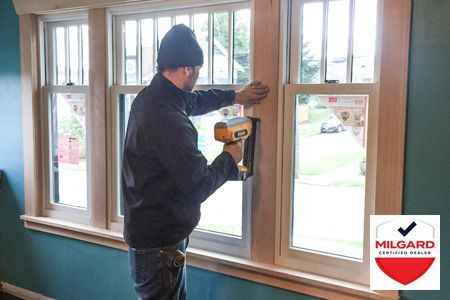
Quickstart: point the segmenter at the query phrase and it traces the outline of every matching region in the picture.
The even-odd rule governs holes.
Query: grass
[[[80,161],[79,164],[60,163],[59,164],[60,169],[63,170],[81,171],[86,171],[86,162],[84,161]]]
[[[350,153],[337,153],[313,162],[302,164],[300,165],[299,170],[301,175],[320,175],[345,165],[356,160],[361,160],[365,154],[358,152],[352,152]]]
[[[303,125],[300,127],[298,131],[300,136],[309,136],[320,133],[321,123],[316,123],[318,124],[313,124]]]
[[[338,244],[347,246],[351,247],[355,247],[359,248],[363,246],[363,242],[361,241],[344,240],[344,239],[331,238],[312,236],[301,236],[302,239],[307,240],[314,240],[332,243],[333,244]]]
[[[360,179],[362,180],[345,180],[335,181],[329,184],[328,186],[335,187],[346,187],[344,188],[350,187],[363,188],[365,185],[364,179]]]
[[[309,136],[311,135],[320,133],[320,129],[323,122],[327,120],[328,120],[331,115],[331,113],[329,109],[325,108],[316,108],[309,111],[308,119],[308,123],[306,124],[302,124],[299,129],[298,131],[300,136]]]
[[[362,249],[363,245],[363,241],[356,241],[331,238],[312,236],[298,236],[297,238],[302,240],[302,241],[306,243],[309,241],[313,242],[315,241],[325,243],[329,245],[333,245],[334,247],[347,249],[349,248],[358,249]]]
[[[240,227],[236,226],[225,225],[211,224],[204,224],[200,223],[198,226],[199,229],[215,232],[219,233],[232,235],[237,236],[241,236],[242,234]]]
[[[316,108],[309,111],[309,121],[312,123],[321,123],[326,120],[331,116],[331,113],[329,109],[327,108]]]

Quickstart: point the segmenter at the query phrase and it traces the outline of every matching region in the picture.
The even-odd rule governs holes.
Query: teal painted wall
[[[406,299],[450,299],[450,236],[449,232],[450,226],[450,0],[414,0],[412,22],[408,98],[405,182],[404,209],[404,214],[436,214],[441,215],[441,291],[406,291],[401,294]]]
[[[20,84],[19,34],[18,20],[10,0],[0,0],[0,169],[4,170],[7,178],[4,189],[0,194],[0,280],[59,299],[136,299],[129,279],[126,252],[24,229],[19,217],[24,211],[23,173],[22,114]],[[441,291],[406,291],[401,294],[405,299],[450,299],[450,264],[448,252],[450,240],[448,232],[450,225],[450,159],[448,154],[450,149],[449,129],[450,125],[450,9],[450,0],[415,0],[414,4],[412,30],[406,155],[404,214],[441,214],[442,247],[441,270]],[[267,300],[278,299],[289,300],[314,298],[195,268],[188,268],[189,300],[255,299]]]

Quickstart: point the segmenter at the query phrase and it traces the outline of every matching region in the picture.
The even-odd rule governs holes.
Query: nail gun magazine
[[[254,158],[256,135],[260,119],[251,117],[237,117],[226,120],[216,123],[214,127],[214,136],[216,140],[227,144],[235,142],[240,140],[244,141],[244,155],[242,165],[238,165],[239,171],[239,175],[238,180],[245,180],[253,175]]]

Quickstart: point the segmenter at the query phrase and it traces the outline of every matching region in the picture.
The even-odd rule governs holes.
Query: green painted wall
[[[406,156],[404,210],[404,214],[441,214],[441,291],[406,291],[401,294],[407,299],[450,299],[450,257],[449,253],[450,243],[450,89],[450,0],[415,0],[413,4],[408,99]]]
[[[126,252],[24,229],[19,217],[24,211],[23,173],[22,114],[20,84],[19,34],[18,20],[10,0],[0,0],[0,169],[5,171],[7,182],[0,196],[0,280],[59,299],[136,299],[129,279]],[[450,225],[450,160],[449,156],[450,144],[449,132],[450,120],[450,0],[415,0],[413,12],[406,154],[406,164],[404,214],[441,214],[442,247],[441,270],[441,291],[404,291],[401,296],[408,299],[450,299],[450,264],[448,252],[450,240],[448,232]],[[289,300],[313,298],[195,268],[188,268],[189,299],[195,300],[248,299],[268,300],[277,299]]]

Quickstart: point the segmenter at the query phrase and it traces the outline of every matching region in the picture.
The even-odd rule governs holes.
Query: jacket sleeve
[[[171,112],[163,117],[165,118],[157,123],[161,124],[156,132],[155,149],[160,160],[166,171],[173,180],[176,186],[183,194],[188,199],[200,203],[205,200],[228,180],[236,179],[238,174],[238,169],[232,156],[228,152],[223,152],[213,161],[211,165],[207,165],[207,160],[197,148],[197,133],[187,116],[180,112]]]
[[[231,90],[211,89],[205,91],[198,90],[193,92],[197,96],[188,104],[186,111],[187,115],[192,115],[192,116],[205,114],[212,111],[217,110],[223,107],[233,105],[235,96],[235,91]]]

